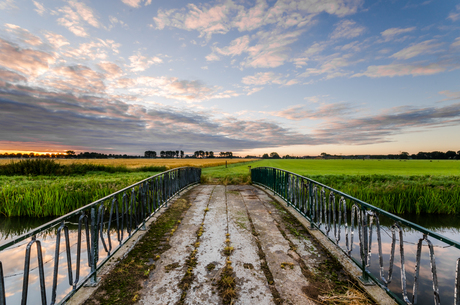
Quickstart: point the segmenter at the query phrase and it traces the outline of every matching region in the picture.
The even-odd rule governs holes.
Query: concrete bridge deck
[[[160,255],[155,262],[155,268],[144,282],[136,300],[138,304],[305,304],[330,303],[336,298],[349,298],[349,304],[375,304],[365,293],[359,293],[350,282],[351,278],[339,265],[292,215],[263,190],[249,185],[198,185],[181,197],[193,203],[167,241],[171,247]],[[114,276],[109,273],[107,277]]]

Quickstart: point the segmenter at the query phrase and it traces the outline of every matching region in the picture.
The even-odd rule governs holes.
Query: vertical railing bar
[[[0,305],[6,305],[6,290],[4,280],[3,268],[1,260],[0,262]]]
[[[98,251],[98,229],[97,216],[95,207],[93,206],[91,209],[91,244],[92,242],[91,249],[91,273],[94,275],[91,277],[90,284],[93,285],[93,286],[97,284],[97,277],[96,270],[97,272]]]

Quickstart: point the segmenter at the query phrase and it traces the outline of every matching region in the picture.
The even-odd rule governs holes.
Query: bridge
[[[440,297],[432,239],[440,241],[449,247],[460,248],[457,243],[305,177],[273,168],[252,169],[252,185],[199,185],[200,169],[182,168],[162,173],[106,197],[30,232],[0,247],[0,305],[7,304],[6,299],[17,284],[5,282],[4,270],[8,273],[8,261],[1,254],[22,244],[25,249],[24,271],[21,280],[22,292],[15,298],[23,303],[36,304],[40,297],[42,304],[66,303],[72,304],[297,304],[335,303],[367,304],[417,304],[417,295],[423,293],[430,295],[435,304],[439,304]],[[423,235],[416,246],[414,286],[410,300],[408,294],[404,250],[410,247],[403,242],[403,231],[407,226]],[[47,270],[43,257],[39,234],[45,230],[57,226],[54,265]],[[392,233],[390,253],[382,253],[381,220],[390,219]],[[431,266],[431,274],[420,273],[422,243],[427,244]],[[371,253],[378,249],[378,273],[372,270]],[[432,282],[432,292],[418,290],[418,284],[427,282]],[[395,243],[399,241],[400,255],[399,266],[395,266]],[[385,277],[383,260],[385,254],[391,260]],[[454,304],[458,304],[458,280],[453,290]],[[73,236],[68,232],[72,221],[78,226]],[[396,281],[392,278],[393,269],[399,269],[401,276]],[[31,297],[27,288],[35,284],[36,294]],[[28,283],[31,270],[36,274],[34,284]],[[34,244],[37,250],[37,256],[30,255]],[[31,258],[37,262],[31,269]],[[401,289],[394,289],[395,281]]]

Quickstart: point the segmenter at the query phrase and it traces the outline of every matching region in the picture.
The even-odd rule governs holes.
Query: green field
[[[456,175],[460,175],[460,161],[454,160],[433,160],[431,163],[430,160],[409,160],[405,161],[401,160],[364,160],[360,159],[356,160],[336,159],[330,160],[300,159],[278,160],[267,159],[253,163],[252,167],[275,167],[294,172],[301,175],[369,175],[400,175],[404,176],[423,175],[447,176]]]
[[[444,161],[414,160],[402,161],[394,160],[261,160],[259,161],[204,168],[202,170],[202,182],[229,184],[250,183],[249,166],[254,167],[264,166],[281,168],[310,178],[394,213],[413,213],[460,214],[460,161]],[[113,172],[115,168],[107,167],[106,171],[91,171],[84,174],[74,174],[69,176],[55,175],[33,175],[0,176],[0,216],[33,216],[37,217],[62,215],[157,173],[158,172]]]
[[[250,164],[234,165],[227,167],[217,167],[203,169],[202,181],[228,184],[249,182],[249,171],[248,166],[255,167],[275,167],[296,173],[327,185],[390,212],[400,214],[404,213],[419,214],[460,214],[460,161],[447,161],[411,160],[405,161],[391,160],[262,160]]]

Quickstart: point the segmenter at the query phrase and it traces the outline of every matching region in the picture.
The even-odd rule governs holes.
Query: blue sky
[[[143,154],[145,150],[182,150],[192,154],[195,150],[230,151],[240,155],[269,153],[275,151],[283,155],[317,155],[323,152],[334,154],[377,154],[460,149],[460,4],[456,1],[364,1],[360,0],[294,1],[210,1],[206,2],[133,0],[93,1],[23,0],[0,0],[0,151],[95,151],[109,153]]]

